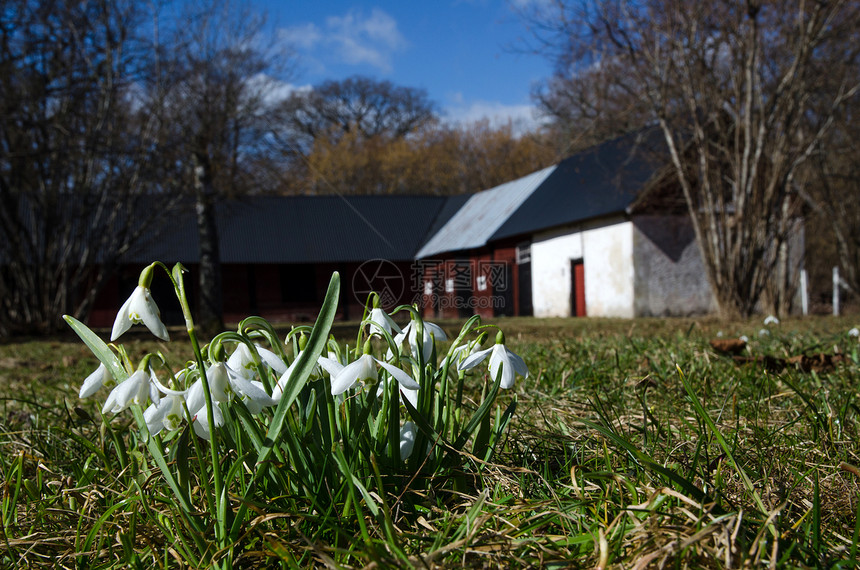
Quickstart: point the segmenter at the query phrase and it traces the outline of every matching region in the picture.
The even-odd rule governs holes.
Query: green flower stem
[[[223,485],[221,469],[218,451],[218,440],[214,422],[214,405],[206,373],[205,365],[196,330],[184,286],[184,280],[182,276],[184,269],[182,265],[177,263],[172,270],[168,272],[175,289],[185,321],[187,330],[200,374],[207,413],[208,427],[210,436],[209,443],[213,474],[214,495],[216,502],[217,523],[215,527],[217,544],[220,549],[225,547],[228,536],[224,505],[220,504],[226,499],[222,491]],[[161,265],[166,270],[165,266]]]

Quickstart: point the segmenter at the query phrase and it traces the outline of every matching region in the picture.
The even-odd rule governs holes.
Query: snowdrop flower
[[[409,458],[413,451],[417,431],[415,424],[411,421],[406,421],[400,430],[400,456],[401,460],[405,460]]]
[[[79,398],[86,398],[96,393],[111,376],[104,365],[100,363],[97,369],[86,378],[79,391]]]
[[[231,371],[229,367],[223,362],[216,362],[209,367],[206,371],[206,376],[211,396],[213,402],[225,402],[229,400],[230,391]],[[202,395],[202,382],[200,382],[201,397]],[[189,407],[189,410],[193,412],[193,408]]]
[[[501,376],[500,388],[507,389],[513,386],[516,373],[528,378],[528,369],[523,359],[505,347],[503,333],[499,331],[494,346],[477,352],[464,359],[458,366],[458,370],[462,371],[472,369],[489,356],[489,369],[491,378],[495,381],[501,366]]]
[[[255,359],[249,347],[244,343],[240,342],[236,349],[227,360],[227,364],[231,370],[244,376],[245,378],[250,379],[256,376]],[[263,364],[270,368],[279,376],[286,372],[287,367],[281,359],[274,352],[255,344],[255,348]]]
[[[169,336],[166,328],[160,318],[160,312],[152,298],[150,289],[139,284],[122,306],[116,317],[111,334],[111,341],[116,340],[134,324],[142,323],[158,338],[165,341],[169,341]]]
[[[293,372],[299,360],[298,355],[281,375],[278,381],[273,389],[272,398],[275,404],[279,403],[287,386],[291,380]],[[321,377],[323,368],[332,376],[341,370],[343,366],[335,360],[327,357],[320,356],[310,376]]]
[[[481,346],[485,341],[488,336],[486,332],[482,332],[477,338],[467,343],[454,348],[451,354],[452,355],[451,362],[456,363],[462,362],[466,358],[480,351],[481,350]]]
[[[740,335],[739,340],[741,340],[746,343],[750,342],[748,336],[744,335]]]
[[[393,332],[399,333],[403,331],[401,329],[397,324],[390,316],[387,312],[377,307],[372,309],[370,314],[365,322],[369,324],[371,335],[376,334],[382,335],[380,331],[384,331],[390,335]]]
[[[758,336],[761,337],[768,336],[770,335],[770,331],[766,329],[760,329],[758,333]]]
[[[205,406],[194,415],[192,422],[193,428],[196,434],[203,439],[210,440],[211,436],[209,429],[209,424],[207,411]],[[221,427],[224,423],[224,417],[219,405],[213,402],[212,415],[215,427]]]
[[[146,422],[150,435],[156,435],[163,429],[167,429],[171,431],[178,429],[182,421],[184,411],[182,405],[184,400],[182,392],[176,392],[168,395],[161,399],[160,403],[150,405],[144,413],[144,419]]]
[[[766,326],[772,325],[776,325],[781,324],[779,320],[776,316],[772,315],[768,315],[764,320],[763,324]]]
[[[257,410],[257,414],[263,407],[274,405],[275,401],[266,393],[261,382],[255,381],[253,382],[232,370],[226,363],[216,362],[207,371],[207,377],[213,401],[226,402],[232,393],[238,394],[249,407],[249,411]]]
[[[848,336],[855,337],[860,337],[860,331],[857,327],[853,327],[847,332]]]
[[[118,413],[126,409],[133,403],[140,405],[144,403],[150,392],[151,380],[144,370],[137,370],[127,379],[116,386],[109,395],[102,409],[102,413]]]
[[[422,340],[420,344],[422,351],[423,360],[427,361],[431,356],[434,344],[434,341],[446,341],[447,337],[443,329],[436,324],[424,321]],[[419,347],[417,341],[417,327],[414,319],[402,329],[402,331],[395,336],[394,341],[395,345],[401,346],[407,339],[411,347],[413,355],[417,357]],[[390,349],[386,357],[391,357]]]
[[[369,340],[365,347],[365,353],[353,362],[345,366],[331,378],[331,393],[336,396],[347,391],[360,381],[376,382],[378,378],[377,366],[382,367],[406,390],[419,390],[419,385],[415,380],[402,370],[386,362],[377,359],[369,354],[370,347]]]

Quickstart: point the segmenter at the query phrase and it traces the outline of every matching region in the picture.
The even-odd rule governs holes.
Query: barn
[[[504,291],[491,291],[493,302],[478,303],[474,300],[482,288],[475,277],[470,284],[448,280],[449,288],[438,291],[438,296],[458,298],[457,306],[498,306],[505,299],[513,300],[513,309],[494,313],[544,317],[581,316],[619,317],[692,315],[712,312],[715,307],[688,215],[683,204],[666,191],[659,153],[659,139],[653,131],[643,131],[607,142],[571,156],[556,165],[507,184],[474,195],[419,251],[418,258],[451,259],[476,269],[486,259],[502,262],[506,267],[495,272],[512,276],[503,282]],[[453,317],[450,311],[435,313]]]

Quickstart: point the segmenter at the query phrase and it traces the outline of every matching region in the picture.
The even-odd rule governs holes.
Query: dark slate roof
[[[385,259],[395,261],[411,260],[435,227],[440,227],[454,212],[466,197],[408,196],[293,196],[289,197],[247,197],[240,200],[220,202],[216,207],[221,263],[308,263],[365,261],[371,259]],[[197,230],[193,208],[186,208],[171,215],[170,223],[143,245],[124,259],[128,262],[147,263],[155,259],[170,262],[196,263],[199,257]]]
[[[656,129],[650,129],[605,142],[561,161],[556,168],[531,195],[498,229],[489,239],[496,240],[533,232],[608,215],[622,213],[633,202],[660,165],[658,160],[661,138]]]

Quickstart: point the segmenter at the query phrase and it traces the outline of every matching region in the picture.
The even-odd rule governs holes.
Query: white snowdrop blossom
[[[744,342],[748,344],[749,340],[748,336],[744,335],[737,337]]]
[[[457,363],[461,362],[466,358],[481,351],[481,346],[486,339],[486,333],[482,333],[478,338],[458,346],[451,351],[451,363]]]
[[[158,338],[165,341],[169,341],[169,336],[166,328],[160,318],[160,312],[152,298],[150,289],[139,284],[122,306],[116,317],[111,334],[111,341],[115,341],[134,324],[142,323]]]
[[[166,395],[158,404],[152,403],[144,413],[144,420],[151,435],[156,435],[163,429],[167,429],[171,431],[178,429],[182,422],[184,411],[182,406],[184,399],[181,392]]]
[[[763,324],[766,326],[772,325],[776,325],[780,324],[780,320],[775,316],[773,315],[769,315],[764,319]]]
[[[209,429],[209,424],[207,411],[205,406],[193,417],[193,428],[196,434],[203,439],[210,440],[211,436]],[[215,428],[222,426],[224,423],[224,417],[219,405],[213,402],[213,413],[212,415]]]
[[[227,363],[217,362],[208,369],[206,374],[213,400],[219,402],[225,402],[229,400],[231,393],[238,394],[243,401],[248,405],[250,411],[257,410],[258,414],[262,407],[274,405],[275,401],[266,393],[261,382],[257,381],[252,381],[234,371]]]
[[[770,331],[764,328],[759,330],[758,335],[760,337],[770,336]]]
[[[112,413],[118,413],[126,409],[133,403],[141,405],[145,402],[150,393],[151,382],[150,378],[144,370],[137,370],[127,379],[116,386],[111,392],[106,400],[102,410],[103,414]]]
[[[501,375],[500,388],[508,389],[513,386],[516,373],[527,379],[529,371],[522,358],[508,349],[504,344],[503,335],[499,334],[496,343],[492,347],[471,354],[458,365],[458,370],[462,371],[472,369],[489,356],[489,372],[494,382],[501,369]]]
[[[419,345],[422,351],[423,360],[426,361],[430,358],[434,345],[434,341],[447,341],[447,336],[442,328],[433,323],[424,321],[423,326],[422,340]],[[411,347],[413,355],[417,358],[419,346],[417,339],[417,326],[415,321],[413,320],[403,328],[401,332],[396,335],[394,339],[395,345],[400,346],[407,340]],[[387,356],[391,357],[390,350]]]
[[[417,430],[415,424],[411,421],[406,421],[400,430],[400,456],[401,460],[405,460],[409,458],[413,452]]]
[[[402,370],[386,362],[379,360],[369,354],[365,354],[346,366],[331,378],[331,395],[338,395],[348,390],[361,381],[376,382],[378,378],[377,365],[386,370],[405,390],[416,390],[420,387],[414,379]]]
[[[369,323],[370,333],[371,335],[376,334],[382,335],[380,331],[384,331],[390,335],[393,332],[398,333],[402,332],[401,328],[397,324],[390,316],[387,312],[379,308],[373,308],[365,322]]]
[[[98,391],[111,376],[104,364],[100,363],[96,370],[89,375],[85,380],[82,385],[79,392],[79,398],[83,399],[93,395]]]
[[[250,380],[256,376],[255,360],[249,347],[245,343],[240,343],[236,349],[227,360],[227,364],[233,371],[238,373]],[[287,367],[283,360],[273,352],[256,344],[255,348],[263,364],[272,369],[278,377],[286,372]]]
[[[206,371],[206,376],[210,392],[213,402],[225,402],[229,400],[230,392],[230,368],[223,362],[216,362],[209,367]],[[189,406],[189,410],[193,412],[193,408]],[[202,391],[202,383],[200,388]]]
[[[853,327],[847,332],[848,336],[855,337],[860,337],[860,331],[857,327]]]

